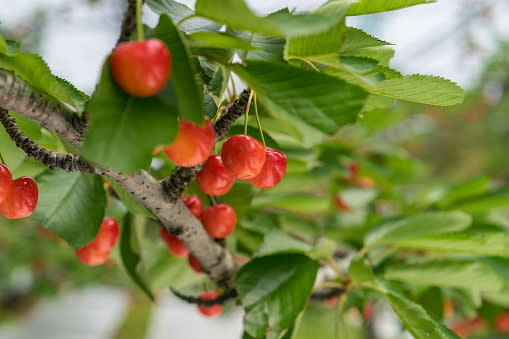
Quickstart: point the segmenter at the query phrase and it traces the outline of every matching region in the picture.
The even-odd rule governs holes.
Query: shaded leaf
[[[275,229],[265,234],[263,242],[254,254],[253,257],[259,257],[281,253],[304,253],[309,251],[313,248],[311,246],[288,235],[280,230]]]
[[[213,48],[221,48],[243,50],[257,50],[257,48],[253,46],[245,40],[229,35],[225,33],[205,32],[197,32],[189,35],[190,41],[193,45],[200,47]]]

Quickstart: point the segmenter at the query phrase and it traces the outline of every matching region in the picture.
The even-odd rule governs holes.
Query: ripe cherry
[[[3,164],[0,164],[0,203],[2,203],[7,197],[8,196],[12,186],[13,181],[11,172],[10,171],[8,167]]]
[[[203,210],[203,204],[200,198],[196,195],[188,195],[188,196],[183,199],[182,199],[184,203],[186,206],[196,218],[200,218],[202,214]]]
[[[186,257],[190,254],[187,248],[183,242],[177,237],[170,234],[165,229],[161,227],[160,230],[160,237],[163,241],[168,249],[170,253],[177,257],[182,257],[180,258]]]
[[[265,148],[262,143],[248,135],[235,135],[231,137],[223,144],[221,152],[222,160],[225,167],[232,173],[234,177],[242,180],[254,178],[262,169],[266,156]]]
[[[234,183],[234,178],[230,172],[224,167],[221,156],[215,155],[211,155],[208,159],[203,168],[196,176],[196,181],[200,189],[206,194],[214,196],[218,196],[226,194],[232,187]]]
[[[257,176],[248,180],[252,185],[259,188],[267,189],[271,188],[275,186],[281,181],[285,174],[287,167],[287,162],[285,154],[282,152],[274,149],[270,147],[266,147],[266,159],[262,169]]]
[[[202,274],[203,272],[201,268],[201,264],[199,262],[197,258],[190,254],[189,255],[188,260],[189,264],[193,270],[197,273]]]
[[[204,315],[208,317],[212,317],[217,316],[222,313],[223,309],[223,305],[218,304],[211,306],[207,306],[199,305],[198,308],[200,312]],[[203,300],[213,300],[218,298],[218,293],[214,291],[207,291],[209,292],[204,292],[200,294],[200,298]]]
[[[359,166],[357,162],[350,162],[347,166],[348,173],[348,177],[349,179],[353,179],[357,177],[359,173]]]
[[[227,204],[222,203],[215,205],[208,208],[204,211],[202,218],[203,225],[211,237],[216,238],[225,238],[232,233],[235,227],[236,221],[236,216],[234,211],[232,207]]]
[[[214,145],[215,135],[214,128],[208,117],[205,117],[205,126],[202,127],[190,121],[185,120],[181,120],[179,124],[179,128],[177,136],[174,142],[164,150],[167,155],[175,164],[186,167],[191,167],[200,164],[206,160],[210,154]]]
[[[375,187],[375,183],[373,179],[369,177],[362,176],[362,177],[355,178],[354,183],[355,186],[362,188],[371,188]]]
[[[336,194],[334,202],[335,207],[337,211],[342,212],[347,212],[351,210],[351,208],[343,199],[339,194]]]
[[[495,320],[495,328],[496,332],[501,334],[505,334],[509,332],[509,312],[501,312],[496,315]]]
[[[105,263],[108,259],[110,252],[117,242],[119,234],[119,225],[115,218],[107,217],[103,221],[99,230],[95,238],[88,244],[80,248],[74,250],[80,261],[86,265],[91,266],[96,266]]]
[[[116,83],[126,92],[131,95],[138,97],[146,97],[153,96],[164,87],[170,75],[171,69],[171,54],[167,47],[161,40],[155,39],[149,39],[144,41],[125,42],[117,46],[113,52],[111,58],[111,70]]]
[[[36,207],[38,199],[38,188],[36,183],[31,177],[21,177],[13,181],[11,189],[7,197],[0,205],[0,214],[9,219],[15,219],[27,217],[32,214]]]

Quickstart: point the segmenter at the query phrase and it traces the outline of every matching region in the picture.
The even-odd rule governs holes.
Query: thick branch
[[[85,173],[94,173],[94,168],[89,164],[78,156],[73,154],[62,154],[53,151],[49,151],[43,147],[35,143],[22,132],[17,125],[15,118],[10,116],[7,110],[0,108],[0,121],[10,137],[16,144],[22,150],[31,158],[40,162],[51,169],[55,169],[59,168],[69,172],[79,171]]]
[[[250,93],[250,90],[246,89],[241,94],[236,100],[225,109],[223,114],[214,125],[215,131],[215,141],[216,143],[220,141],[225,137],[234,121],[240,117],[246,110]],[[173,171],[171,176],[162,182],[167,193],[171,201],[177,201],[180,197],[186,187],[188,187],[192,180],[202,168],[203,164],[192,167],[178,167]]]
[[[171,290],[175,296],[189,303],[204,306],[211,306],[219,304],[221,305],[230,300],[235,300],[238,296],[238,292],[234,289],[228,290],[214,299],[204,300],[198,297],[188,296],[184,295],[172,288]]]
[[[51,130],[61,136],[72,144],[79,147],[83,132],[79,116],[68,108],[63,104],[33,89],[30,84],[15,76],[11,71],[0,70],[0,107],[9,110],[14,111],[30,119]]]

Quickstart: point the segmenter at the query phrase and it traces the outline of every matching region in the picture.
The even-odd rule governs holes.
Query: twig
[[[119,37],[116,44],[117,46],[121,43],[129,41],[133,31],[135,30],[137,24],[136,15],[136,0],[128,0],[128,5],[124,14]],[[143,4],[145,1],[143,0]]]
[[[219,304],[222,305],[227,301],[236,299],[238,297],[238,293],[236,289],[230,289],[225,292],[214,299],[204,300],[198,297],[184,295],[172,288],[170,288],[173,294],[179,298],[189,303],[204,306],[211,306]]]

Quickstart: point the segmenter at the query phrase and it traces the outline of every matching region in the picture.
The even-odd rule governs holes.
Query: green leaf
[[[66,173],[61,169],[41,174],[37,179],[39,191],[39,198],[37,207],[32,216],[35,220],[39,221],[42,225],[63,239],[74,248],[80,248],[94,239],[102,222],[106,205],[106,197],[100,176],[75,173]]]
[[[420,305],[400,294],[396,292],[390,291],[386,296],[395,312],[398,315],[406,329],[417,339],[460,339],[457,335],[445,326],[437,321]]]
[[[105,166],[116,168],[128,172],[133,172],[149,166],[152,158],[151,154],[156,145],[172,143],[177,134],[177,116],[174,108],[165,103],[157,96],[143,99],[129,96],[115,83],[110,71],[110,63],[108,58],[104,64],[100,81],[92,98],[86,107],[89,114],[89,128],[84,143],[84,153],[87,158]]]
[[[475,260],[465,260],[449,258],[450,259],[429,260],[422,262],[414,262],[406,264],[399,264],[389,265],[385,272],[384,277],[388,279],[398,280],[423,285],[427,285],[443,287],[462,288],[473,290],[486,291],[498,291],[502,289],[504,285],[504,281],[488,267],[480,262]]]
[[[416,5],[423,4],[427,4],[436,2],[436,0],[375,0],[359,0],[358,2],[353,4],[349,9],[347,15],[352,16],[371,14],[389,11],[400,9]]]
[[[452,186],[448,188],[437,204],[440,208],[444,208],[450,205],[459,200],[468,198],[487,192],[490,188],[491,184],[491,180],[487,177],[482,176],[480,177],[472,178],[466,181]]]
[[[166,14],[176,23],[180,22],[181,20],[194,14],[193,10],[181,3],[171,0],[147,0],[147,4],[153,12],[159,15]],[[217,32],[221,27],[221,25],[210,20],[196,17],[194,17],[184,21],[179,25],[179,29],[186,32],[195,32],[206,31]]]
[[[378,283],[372,269],[369,265],[367,261],[364,257],[357,256],[352,259],[349,268],[348,274],[356,283],[367,285],[373,288],[378,288]]]
[[[305,255],[297,254],[285,254],[258,258],[252,260],[240,269],[235,278],[235,285],[239,292],[241,302],[247,311],[244,317],[244,329],[250,335],[256,338],[263,337],[267,331],[279,333],[292,327],[298,315],[304,308],[312,290],[319,264]]]
[[[234,31],[234,34],[241,39],[245,40],[257,49],[253,51],[239,51],[238,53],[240,58],[244,60],[260,60],[280,62],[284,61],[283,55],[286,39],[271,37],[259,34],[240,31]]]
[[[379,61],[379,65],[383,66],[388,67],[391,59],[394,56],[395,52],[393,48],[385,46],[377,46],[375,47],[365,48],[341,52],[340,55],[345,56],[353,56],[364,57],[374,59]]]
[[[391,45],[393,44],[384,41],[372,36],[365,32],[360,29],[352,27],[346,27],[346,31],[344,36],[344,40],[339,51],[343,52],[365,48],[372,47],[387,45]]]
[[[271,194],[261,195],[254,198],[252,204],[253,207],[270,207],[300,213],[323,213],[328,210],[330,202],[328,198],[322,197],[318,197],[314,194],[298,193],[292,193],[288,194]]]
[[[154,219],[157,219],[146,207],[137,200],[129,193],[114,181],[109,178],[106,178],[115,191],[120,199],[125,205],[130,213],[134,215],[139,215],[147,217]]]
[[[8,47],[6,42],[2,35],[0,33],[0,53],[5,54],[7,53],[7,47]]]
[[[176,66],[172,68],[172,73],[170,79],[175,89],[180,115],[185,119],[193,121],[199,124],[203,124],[204,110],[204,106],[203,91],[197,83],[195,76],[197,73],[191,60],[189,50],[185,43],[185,39],[177,29],[168,15],[164,14],[160,16],[158,24],[154,30],[157,38],[166,43],[172,54],[172,63]]]
[[[418,295],[418,301],[428,312],[433,318],[440,320],[443,318],[444,306],[444,300],[443,296],[442,289],[438,287],[431,287],[427,288]]]
[[[265,34],[266,35],[279,37],[305,35],[324,31],[335,25],[335,20],[324,16],[305,14],[293,15],[286,11],[281,11],[265,18],[256,16],[242,0],[197,0],[195,7],[196,15],[210,19],[220,23],[225,24],[232,28]]]
[[[462,231],[470,226],[471,222],[471,217],[465,213],[454,211],[452,212],[428,212],[406,217],[400,220],[383,222],[371,230],[365,237],[365,245],[371,246],[397,244],[407,239],[443,234]]]
[[[499,208],[507,208],[509,205],[509,189],[505,187],[493,192],[491,192],[472,198],[460,203],[455,204],[452,208],[463,211],[470,214],[475,215],[482,215],[488,213],[494,209]]]
[[[138,287],[153,301],[156,301],[149,287],[145,281],[142,273],[143,269],[143,264],[141,260],[138,236],[135,228],[133,224],[133,220],[128,216],[125,221],[121,231],[119,248],[120,246],[120,255],[123,266],[129,276]]]
[[[505,282],[508,287],[509,285],[509,258],[491,257],[486,257],[484,258],[479,258],[480,261],[498,275],[498,277],[502,278]]]
[[[308,252],[308,255],[316,259],[325,258],[332,258],[334,254],[336,251],[337,246],[335,242],[327,238],[322,238],[313,248],[312,250]]]
[[[339,52],[340,49],[343,42],[343,37],[345,30],[345,26],[344,21],[339,24],[324,32],[311,35],[296,37],[289,39],[285,47],[285,59],[302,58],[319,55],[325,55]]]
[[[259,99],[273,116],[290,124],[303,123],[328,134],[333,134],[342,126],[355,120],[362,107],[364,100],[367,95],[361,88],[351,85],[341,80],[327,75],[282,64],[271,63],[263,61],[249,60],[246,68],[239,65],[232,65],[233,70],[256,92]]]
[[[309,251],[313,248],[311,246],[288,235],[280,230],[275,229],[265,234],[263,242],[254,254],[253,257],[259,257],[281,253],[304,253]]]
[[[63,102],[73,106],[80,114],[83,110],[86,100],[83,96],[79,95],[80,91],[75,88],[68,82],[64,84],[58,78],[53,75],[47,65],[39,55],[24,53],[19,53],[9,57],[9,56],[0,54],[0,68],[14,72],[18,76],[23,79],[36,88]]]
[[[189,34],[190,42],[193,46],[209,48],[221,48],[241,50],[257,50],[257,48],[253,46],[249,43],[242,39],[229,35],[225,33],[205,32],[198,32]]]

